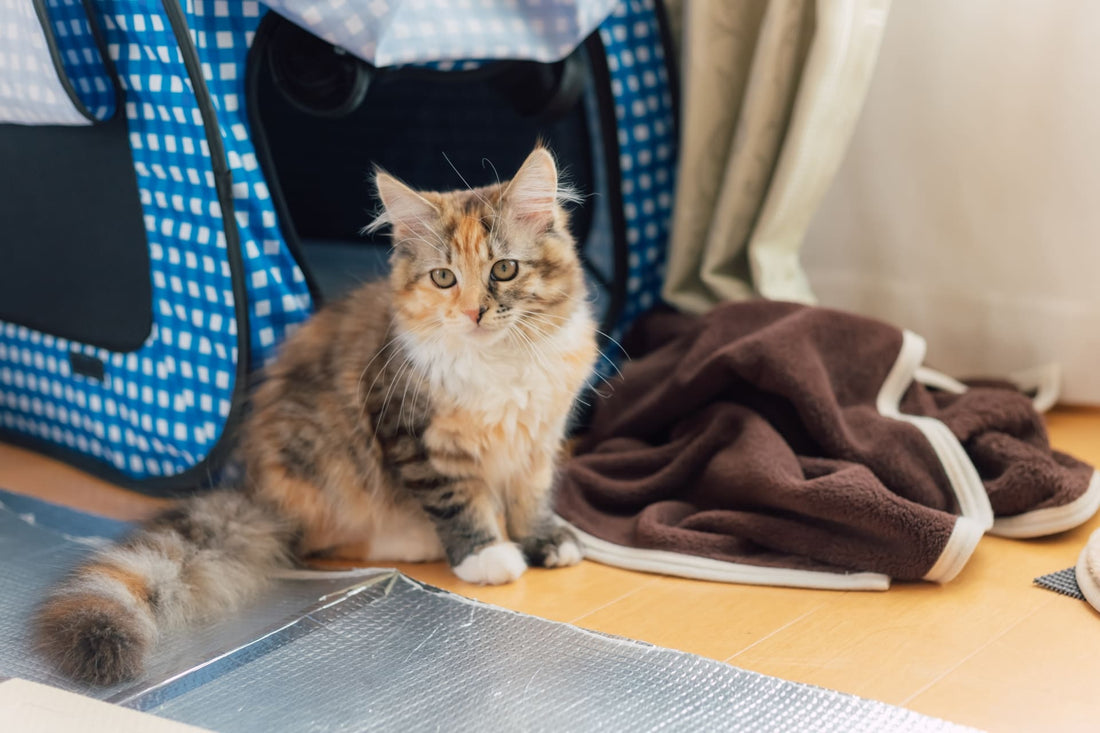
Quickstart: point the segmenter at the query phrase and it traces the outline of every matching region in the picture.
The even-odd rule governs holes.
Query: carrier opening
[[[616,250],[624,240],[609,211],[609,189],[618,176],[609,173],[603,131],[613,121],[613,108],[595,90],[591,45],[595,36],[562,61],[547,64],[530,61],[503,61],[378,69],[271,13],[258,29],[249,58],[248,84],[253,136],[286,236],[319,301],[337,297],[360,282],[385,274],[390,242],[384,233],[373,237],[359,234],[378,209],[369,175],[377,165],[417,188],[437,191],[488,185],[515,171],[539,139],[553,150],[566,181],[585,194],[585,202],[572,208],[571,228],[584,260],[600,319],[615,317]]]

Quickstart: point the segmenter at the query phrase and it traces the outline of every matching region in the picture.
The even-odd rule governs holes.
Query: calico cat
[[[387,281],[368,284],[316,314],[290,337],[255,393],[241,436],[244,485],[182,500],[124,541],[96,554],[53,591],[37,613],[36,631],[44,651],[65,674],[90,683],[109,684],[136,676],[159,630],[224,614],[255,593],[271,573],[317,553],[370,561],[426,561],[446,558],[458,577],[471,583],[498,584],[515,580],[531,565],[554,567],[576,564],[582,556],[573,534],[553,522],[551,490],[572,405],[592,372],[598,350],[583,277],[563,205],[575,197],[560,187],[552,154],[538,146],[509,183],[447,193],[417,192],[382,171],[375,178],[384,213],[370,227],[392,226],[391,273]]]

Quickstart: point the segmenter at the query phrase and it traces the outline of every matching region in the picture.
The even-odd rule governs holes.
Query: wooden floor
[[[645,575],[589,563],[563,570],[533,570],[510,586],[489,588],[466,586],[440,565],[405,566],[400,569],[418,579],[499,606],[703,655],[751,670],[848,692],[992,731],[1100,731],[1100,615],[1085,603],[1033,586],[1033,577],[1072,566],[1092,529],[1100,528],[1100,517],[1083,527],[1050,539],[1023,541],[986,537],[958,578],[947,585],[897,584],[885,593],[811,591],[721,584]],[[33,454],[0,444],[0,487],[123,519],[136,519],[156,510],[157,502],[121,490]],[[1047,418],[1054,446],[1100,465],[1100,409],[1059,408]]]

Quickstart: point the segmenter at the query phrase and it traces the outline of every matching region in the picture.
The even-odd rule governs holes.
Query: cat
[[[529,566],[562,567],[580,562],[582,550],[572,532],[554,522],[550,497],[572,407],[591,375],[597,355],[596,331],[565,207],[577,197],[560,185],[553,155],[541,145],[533,150],[510,182],[452,192],[418,192],[381,170],[374,177],[383,211],[368,230],[391,226],[390,274],[321,309],[287,339],[253,395],[241,436],[242,484],[183,499],[118,544],[97,553],[53,590],[36,614],[36,631],[42,650],[62,672],[75,679],[103,686],[136,677],[160,630],[218,617],[254,595],[270,575],[313,554],[369,561],[431,561],[445,558],[459,578],[472,583],[499,584],[516,580]]]

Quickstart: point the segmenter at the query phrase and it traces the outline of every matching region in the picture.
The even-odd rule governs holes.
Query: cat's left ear
[[[432,230],[438,217],[439,213],[434,204],[396,178],[379,169],[375,175],[376,188],[384,209],[383,213],[375,222],[368,226],[367,231],[372,231],[388,224],[392,225],[395,241],[408,236],[422,237]]]
[[[553,221],[559,193],[557,169],[552,155],[544,147],[537,147],[529,155],[505,190],[504,197],[508,208],[514,217],[522,223],[541,230],[549,228]]]

